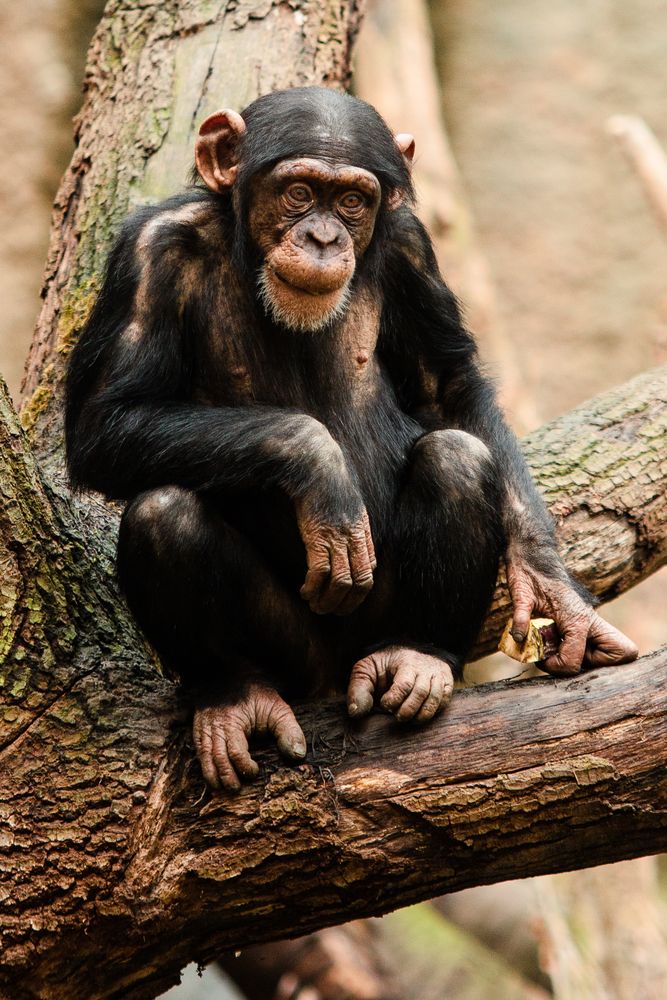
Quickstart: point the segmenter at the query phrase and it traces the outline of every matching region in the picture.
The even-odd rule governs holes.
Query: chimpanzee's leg
[[[457,429],[432,432],[419,439],[412,450],[406,482],[398,498],[395,520],[379,559],[375,589],[357,614],[366,648],[372,652],[354,665],[349,701],[357,706],[357,715],[370,708],[369,691],[381,694],[394,684],[382,703],[403,719],[416,717],[422,722],[437,711],[438,694],[442,691],[441,704],[451,686],[451,673],[460,675],[464,659],[475,641],[492,597],[502,545],[496,469],[489,449],[480,439]],[[450,664],[443,680],[437,662]]]
[[[202,767],[210,784],[238,788],[237,774],[250,778],[257,770],[248,753],[247,737],[253,732],[273,732],[282,751],[303,757],[305,742],[292,712],[277,693],[305,695],[323,682],[322,669],[326,667],[329,645],[324,639],[327,623],[311,613],[297,592],[289,594],[246,536],[226,522],[216,502],[179,487],[170,486],[142,494],[128,505],[121,523],[118,554],[119,579],[134,615],[168,666],[176,670],[195,698],[194,733]]]

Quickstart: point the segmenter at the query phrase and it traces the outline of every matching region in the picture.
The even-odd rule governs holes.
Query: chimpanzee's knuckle
[[[413,688],[413,680],[401,678],[399,679],[394,679],[391,690],[392,693],[403,698],[407,697],[411,692]]]
[[[395,714],[396,718],[401,721],[407,721],[414,718],[420,706],[410,706],[403,703],[396,709]]]
[[[286,703],[281,702],[275,702],[271,705],[268,716],[268,722],[269,728],[273,731],[283,730],[291,726],[295,721],[293,713]]]
[[[352,679],[359,680],[367,680],[373,682],[377,679],[378,673],[375,663],[371,658],[366,658],[357,662],[354,666],[352,672]]]

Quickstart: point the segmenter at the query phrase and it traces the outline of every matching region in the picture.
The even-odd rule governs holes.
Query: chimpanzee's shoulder
[[[124,221],[116,244],[130,249],[140,255],[162,254],[180,250],[186,256],[191,258],[203,255],[211,246],[217,246],[219,252],[221,245],[231,233],[231,225],[226,204],[206,190],[194,188],[159,203],[138,208]]]

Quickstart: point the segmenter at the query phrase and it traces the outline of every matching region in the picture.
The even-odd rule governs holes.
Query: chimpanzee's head
[[[393,135],[374,108],[360,100],[339,92],[313,86],[273,92],[255,101],[240,114],[230,110],[219,111],[207,118],[200,127],[195,153],[198,173],[210,189],[221,194],[231,190],[239,234],[248,239],[259,259],[258,292],[272,318],[289,329],[316,331],[344,311],[354,273],[388,216],[404,199],[412,197],[410,170],[415,142],[409,134]]]

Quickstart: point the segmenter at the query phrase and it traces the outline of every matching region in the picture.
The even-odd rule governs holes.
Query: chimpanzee
[[[534,610],[555,619],[563,638],[559,650],[543,664],[554,675],[633,659],[638,653],[632,642],[598,616],[587,593],[569,577],[556,551],[552,524],[478,363],[475,342],[463,327],[455,299],[439,274],[430,239],[412,210],[413,137],[392,134],[375,109],[357,98],[328,89],[308,87],[268,93],[242,112],[220,111],[204,120],[195,146],[197,180],[188,192],[131,216],[111,253],[103,286],[68,368],[66,432],[70,481],[127,502],[120,529],[117,566],[122,587],[137,619],[167,665],[175,670],[194,698],[194,738],[205,779],[215,788],[235,789],[258,772],[247,742],[253,734],[272,734],[284,754],[299,759],[307,753],[303,734],[286,700],[346,686],[349,715],[364,716],[377,700],[400,721],[427,722],[445,705],[489,606],[501,554],[505,557],[514,609],[513,636],[521,642]]]

